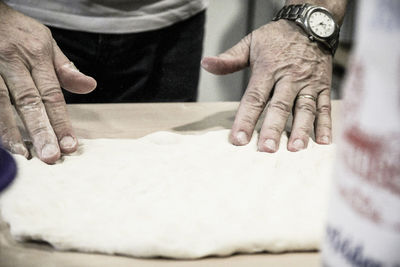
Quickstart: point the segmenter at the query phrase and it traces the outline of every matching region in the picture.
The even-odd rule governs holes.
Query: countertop
[[[79,138],[137,138],[156,131],[172,131],[186,134],[221,129],[229,129],[233,122],[239,102],[215,102],[213,103],[176,103],[154,104],[77,104],[68,106],[71,121]],[[108,266],[119,267],[130,266],[153,267],[180,266],[251,266],[308,267],[319,266],[320,256],[318,252],[286,253],[279,254],[261,253],[249,255],[235,255],[228,257],[209,257],[197,260],[141,259],[122,256],[117,256],[71,252],[56,251],[46,244],[34,243],[18,243],[10,237],[8,226],[0,220],[0,267],[39,267],[58,266],[78,267],[82,266],[89,267],[94,266],[99,267]],[[338,131],[338,119],[340,111],[340,101],[332,101],[333,133],[334,141]]]

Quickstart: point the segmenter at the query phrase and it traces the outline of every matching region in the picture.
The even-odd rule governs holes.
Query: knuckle
[[[62,116],[61,114],[57,114],[57,116],[54,115],[50,116],[49,120],[52,128],[54,131],[58,136],[63,135],[64,137],[65,133],[71,133],[72,131],[72,127],[67,116]]]
[[[319,106],[317,112],[320,114],[326,115],[330,115],[331,113],[331,105],[329,104],[322,104],[324,105]]]
[[[321,122],[321,120],[318,120],[317,122],[317,126],[319,129],[323,129],[321,128],[325,129],[332,130],[332,126],[330,122]]]
[[[9,55],[15,52],[16,51],[16,47],[14,43],[12,42],[2,42],[0,46],[0,51],[1,55]]]
[[[46,37],[52,37],[52,35],[51,30],[47,27],[42,27],[42,30]]]
[[[6,43],[0,46],[0,57],[7,61],[8,62],[12,62],[16,60],[18,56],[17,53],[17,48],[15,44],[10,42],[6,42]]]
[[[307,101],[308,102],[298,103],[297,102],[296,108],[297,106],[297,111],[305,112],[310,113],[313,115],[315,115],[316,111],[316,108],[314,104],[310,103]]]
[[[291,106],[288,102],[280,100],[274,100],[270,102],[269,108],[277,111],[286,115],[287,113],[288,115],[291,111]]]
[[[41,101],[40,97],[37,93],[35,88],[30,87],[19,91],[19,92],[14,93],[14,101],[16,105],[17,109],[24,109],[25,107],[38,106]]]
[[[60,89],[57,85],[53,85],[49,84],[51,85],[45,86],[43,87],[41,91],[41,97],[43,102],[46,103],[50,102],[51,103],[64,102],[64,97]]]
[[[44,31],[44,35],[43,33],[38,35],[38,37],[36,37],[30,40],[29,45],[26,46],[24,50],[25,51],[32,57],[35,58],[52,55],[51,54],[52,50],[51,51],[52,44],[48,35]]]
[[[0,88],[0,102],[2,105],[6,105],[5,104],[10,102],[9,95],[9,93],[7,89],[4,89]]]
[[[248,114],[244,114],[240,119],[239,122],[242,128],[246,129],[250,129],[254,126],[255,122],[255,120],[252,116]]]
[[[273,125],[269,125],[266,127],[268,134],[270,134],[274,136],[280,136],[283,130],[279,126],[272,124]]]
[[[302,64],[293,64],[289,67],[287,71],[288,71],[287,75],[291,75],[292,79],[295,81],[302,81],[308,79],[310,79],[313,75],[313,70],[307,63],[306,65]]]
[[[51,122],[51,125],[55,132],[57,133],[64,132],[64,133],[72,131],[69,123],[64,117],[59,117],[57,118],[53,118]]]
[[[36,136],[47,135],[51,132],[47,124],[43,123],[38,123],[40,124],[35,125],[35,127],[34,127],[29,130],[31,135],[32,136]]]
[[[244,97],[244,102],[251,107],[255,109],[263,109],[265,106],[267,101],[263,94],[261,93],[259,89],[255,89],[247,91]]]
[[[325,72],[326,73],[321,73],[317,80],[321,88],[321,91],[326,92],[329,96],[329,93],[331,85],[331,75],[330,77],[329,73]]]
[[[31,35],[26,39],[18,41],[9,40],[8,42],[4,42],[0,43],[0,57],[4,59],[8,62],[14,62],[26,57],[26,56],[30,57],[35,58],[41,57],[45,55],[50,55],[52,51],[51,33],[47,27],[42,27],[36,35]]]
[[[30,52],[32,56],[32,57],[36,58],[40,58],[46,55],[49,55],[49,50],[47,46],[43,42],[37,41],[36,42],[32,42],[30,46]]]
[[[305,125],[301,126],[298,126],[295,130],[298,136],[308,136],[312,129],[312,126],[310,125],[307,126]]]
[[[9,141],[15,139],[15,136],[18,131],[18,129],[16,125],[8,125],[11,123],[3,123],[5,124],[0,123],[0,140],[2,140],[4,142]]]

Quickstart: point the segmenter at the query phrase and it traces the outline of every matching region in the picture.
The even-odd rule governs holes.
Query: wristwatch
[[[273,19],[274,22],[281,19],[285,19],[293,21],[301,27],[306,33],[311,41],[317,41],[325,45],[331,52],[333,56],[338,46],[339,34],[340,29],[338,25],[335,21],[331,13],[325,8],[308,4],[302,4],[300,5],[292,5],[284,6],[276,15]]]

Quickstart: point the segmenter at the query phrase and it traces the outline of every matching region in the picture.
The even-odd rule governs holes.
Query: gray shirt
[[[71,0],[4,0],[8,5],[21,12],[40,21],[45,24],[61,28],[81,31],[105,33],[125,33],[140,32],[158,29],[168,26],[188,18],[205,9],[207,5],[207,0]]]

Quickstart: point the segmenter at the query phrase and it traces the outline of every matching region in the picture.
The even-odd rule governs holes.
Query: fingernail
[[[76,144],[76,142],[74,138],[70,136],[66,136],[62,138],[60,142],[60,146],[65,149],[69,149],[73,148]]]
[[[272,151],[275,151],[276,149],[276,143],[275,141],[271,139],[267,139],[264,143],[265,147]]]
[[[46,144],[42,149],[41,154],[43,158],[50,158],[56,156],[58,152],[58,147],[53,144]]]
[[[241,131],[237,133],[236,138],[237,142],[241,145],[246,145],[248,142],[248,138],[246,133],[242,131]]]
[[[323,136],[320,138],[320,142],[324,144],[330,144],[330,138],[327,136]]]
[[[305,145],[303,141],[303,140],[300,139],[296,139],[293,143],[293,147],[298,151],[304,149]]]

